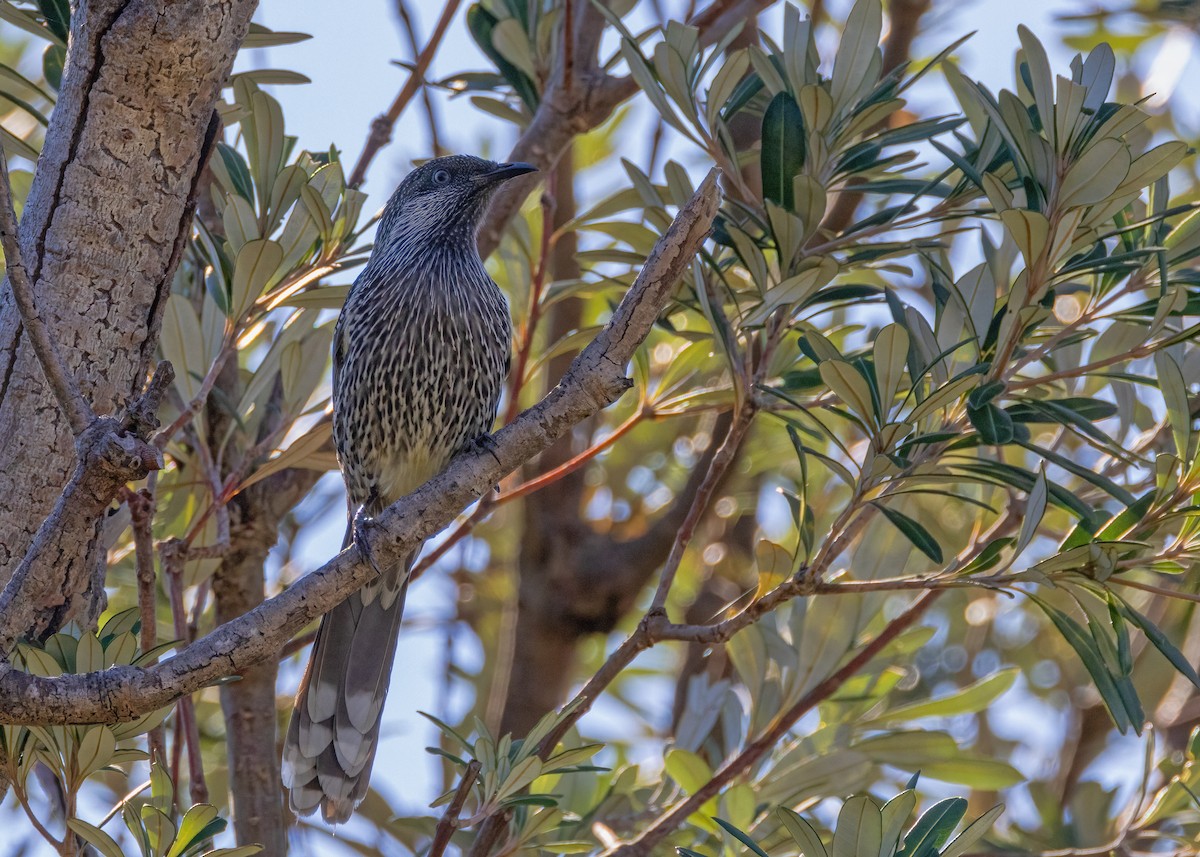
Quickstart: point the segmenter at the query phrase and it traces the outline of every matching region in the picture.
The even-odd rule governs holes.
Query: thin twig
[[[426,115],[432,151],[439,156],[443,152],[440,140],[437,117],[433,101],[428,87],[422,87],[421,92],[422,100]],[[420,52],[415,23],[405,0],[397,0],[396,7],[411,50],[415,58]]]
[[[189,552],[185,541],[173,538],[160,547],[162,565],[166,577],[176,639],[190,643],[186,614],[183,602],[183,568]],[[179,724],[186,745],[189,769],[189,787],[192,804],[207,803],[208,793],[203,766],[199,732],[193,700],[190,694],[184,694],[178,698],[177,708]]]
[[[380,149],[390,141],[393,128],[406,107],[423,83],[427,71],[446,31],[460,4],[460,0],[447,0],[441,16],[424,49],[417,57],[409,77],[386,112],[373,120],[362,152],[351,174],[348,184],[351,188],[359,188],[365,179],[368,167]]]
[[[606,851],[606,857],[643,857],[711,798],[767,754],[805,714],[827,699],[902,633],[921,617],[941,594],[938,589],[924,594],[885,627],[881,633],[861,649],[853,658],[811,690],[787,711],[779,715],[770,728],[735,757],[727,762],[704,784],[647,827],[633,840]]]
[[[37,309],[34,293],[20,250],[12,190],[6,157],[0,149],[0,241],[3,247],[9,281],[22,322],[47,381],[75,436],[79,436],[96,417],[69,375],[61,355]]]
[[[24,784],[13,780],[12,785],[13,791],[35,830],[57,851],[61,854],[72,837],[69,830],[64,840],[59,840],[48,831],[33,812],[24,789]]]
[[[661,574],[659,583],[650,606],[650,613],[660,613],[665,611],[666,602],[685,551],[716,490],[734,460],[753,418],[753,406],[748,403],[736,411],[727,434],[710,464],[704,479],[698,489],[683,523],[679,529]]]
[[[156,505],[153,493],[147,488],[135,492],[127,489],[125,499],[130,511],[134,542],[140,628],[139,640],[142,652],[149,652],[157,645],[156,578],[152,526]],[[149,732],[148,737],[151,760],[160,763],[165,763],[165,742],[161,723]]]
[[[109,812],[96,826],[102,828],[118,814],[124,807],[127,803],[152,786],[152,780],[147,780],[129,792],[118,801]]]
[[[495,505],[501,505],[539,490],[579,469],[605,450],[610,447],[647,417],[653,417],[653,409],[649,406],[643,406],[601,440],[595,444],[554,468],[500,494],[495,501]]]
[[[415,581],[472,531],[494,508],[542,489],[577,470],[613,444],[653,412],[644,406],[600,441],[562,464],[515,487],[498,495],[492,495],[482,498],[470,515],[462,519],[458,525],[429,552],[421,557],[410,573],[411,579]]]
[[[481,763],[477,760],[472,760],[468,765],[453,798],[438,822],[430,849],[427,853],[427,857],[441,857],[450,841],[453,834],[458,827],[460,814],[462,809],[481,768]]]
[[[163,450],[178,431],[199,413],[206,402],[226,361],[236,351],[233,333],[229,332],[226,336],[218,355],[210,366],[196,394],[172,423],[153,437],[153,444]]]
[[[1152,593],[1163,596],[1192,602],[1200,604],[1200,595],[1165,588],[1117,576],[1111,576],[1107,582]]]
[[[521,329],[520,341],[510,377],[509,401],[504,423],[510,423],[520,411],[520,396],[525,384],[526,369],[536,330],[540,320],[542,307],[541,302],[553,241],[553,186],[556,176],[553,170],[547,178],[547,188],[541,199],[542,227],[538,262],[532,276],[529,294],[529,307],[526,320]]]
[[[479,500],[472,512],[458,523],[454,530],[441,541],[433,550],[421,557],[410,572],[410,581],[414,581],[419,578],[425,573],[452,548],[460,541],[472,532],[475,527],[490,513],[494,503],[493,495],[487,495]]]

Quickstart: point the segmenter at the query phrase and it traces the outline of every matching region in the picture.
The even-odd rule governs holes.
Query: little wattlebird
[[[477,251],[476,230],[493,192],[506,180],[534,171],[527,163],[496,163],[468,155],[435,159],[411,171],[386,204],[369,260],[351,288],[336,326],[333,348],[333,435],[352,513],[347,544],[361,524],[441,471],[455,454],[476,445],[492,429],[510,357],[511,322],[505,297],[487,273]],[[380,575],[328,613],[322,620],[294,706],[283,753],[283,779],[294,811],[309,815],[319,806],[326,822],[345,822],[367,792],[414,553],[397,566],[377,569]]]

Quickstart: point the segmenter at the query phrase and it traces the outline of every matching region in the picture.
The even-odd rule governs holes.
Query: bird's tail
[[[388,688],[413,556],[352,595],[323,617],[297,694],[283,750],[282,779],[289,791],[292,810],[306,816],[320,807],[325,822],[344,823],[367,792],[372,764],[378,747],[381,713]]]

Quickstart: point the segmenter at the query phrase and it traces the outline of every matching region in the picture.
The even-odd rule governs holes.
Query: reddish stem
[[[553,244],[552,221],[552,198],[555,176],[553,172],[547,177],[547,189],[542,198],[542,229],[538,262],[531,281],[527,319],[521,329],[521,336],[515,362],[510,375],[509,403],[504,420],[505,424],[512,422],[520,411],[520,395],[524,386],[526,369],[533,341],[542,311],[541,301],[550,254]]]

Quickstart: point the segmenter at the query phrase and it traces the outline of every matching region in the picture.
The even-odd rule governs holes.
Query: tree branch
[[[597,13],[585,2],[582,10],[575,10],[577,38],[573,44],[570,67],[556,70],[530,123],[510,152],[509,160],[530,163],[544,173],[553,167],[572,139],[601,125],[619,105],[639,90],[631,77],[615,77],[596,70],[595,50],[602,30],[591,17]],[[532,174],[506,183],[496,194],[479,233],[479,249],[485,258],[498,246],[505,226],[520,209],[528,195],[538,184],[537,174]],[[700,30],[700,44],[706,46],[714,43],[732,26],[774,4],[775,0],[716,0],[688,21]],[[584,58],[579,51],[589,49],[592,56]]]
[[[366,548],[379,566],[396,561],[450,522],[456,514],[526,460],[544,450],[579,422],[618,399],[631,383],[624,375],[625,367],[654,324],[708,232],[719,203],[715,172],[710,173],[658,243],[604,330],[580,354],[563,380],[543,401],[496,434],[494,451],[458,456],[443,473],[384,511],[365,534]],[[357,546],[352,546],[295,585],[249,613],[218,628],[164,662],[149,668],[116,667],[100,673],[44,678],[21,673],[8,665],[0,665],[0,723],[95,723],[131,719],[233,673],[275,657],[291,636],[373,577],[374,571]]]
[[[24,327],[50,387],[75,436],[79,437],[96,417],[70,376],[44,321],[38,313],[33,289],[19,247],[17,225],[6,155],[0,148],[0,233],[7,270],[7,277]]]
[[[128,482],[137,481],[162,465],[161,451],[146,441],[150,431],[158,427],[154,414],[174,376],[170,363],[161,362],[146,392],[131,405],[123,420],[105,416],[94,419],[77,439],[78,460],[74,472],[50,515],[42,522],[28,551],[0,594],[0,657],[6,657],[16,639],[28,633],[39,633],[57,624],[58,612],[46,613],[51,605],[63,605],[71,592],[82,591],[86,584],[75,580],[64,580],[63,558],[67,545],[88,545],[87,555],[98,538],[102,516]],[[71,568],[78,574],[81,570],[78,563]]]
[[[450,841],[453,834],[458,827],[460,813],[481,768],[481,763],[477,760],[472,760],[468,765],[453,798],[447,806],[436,828],[433,841],[426,857],[441,857]]]
[[[727,434],[707,467],[704,479],[698,487],[685,517],[676,535],[662,572],[649,611],[665,615],[666,602],[685,551],[717,488],[721,483],[734,460],[753,419],[753,406],[747,403],[734,414]]]
[[[862,648],[853,658],[811,690],[788,710],[779,715],[770,728],[736,756],[721,766],[711,779],[647,827],[633,840],[608,850],[605,857],[643,857],[706,802],[767,754],[805,714],[834,693],[905,630],[917,621],[940,595],[940,589],[924,594],[887,625],[881,633]]]
[[[358,188],[366,178],[366,172],[378,151],[390,141],[393,127],[424,81],[424,77],[442,40],[443,36],[460,4],[460,0],[447,0],[438,22],[425,47],[417,57],[409,77],[386,112],[372,120],[368,137],[348,181],[348,187]]]

